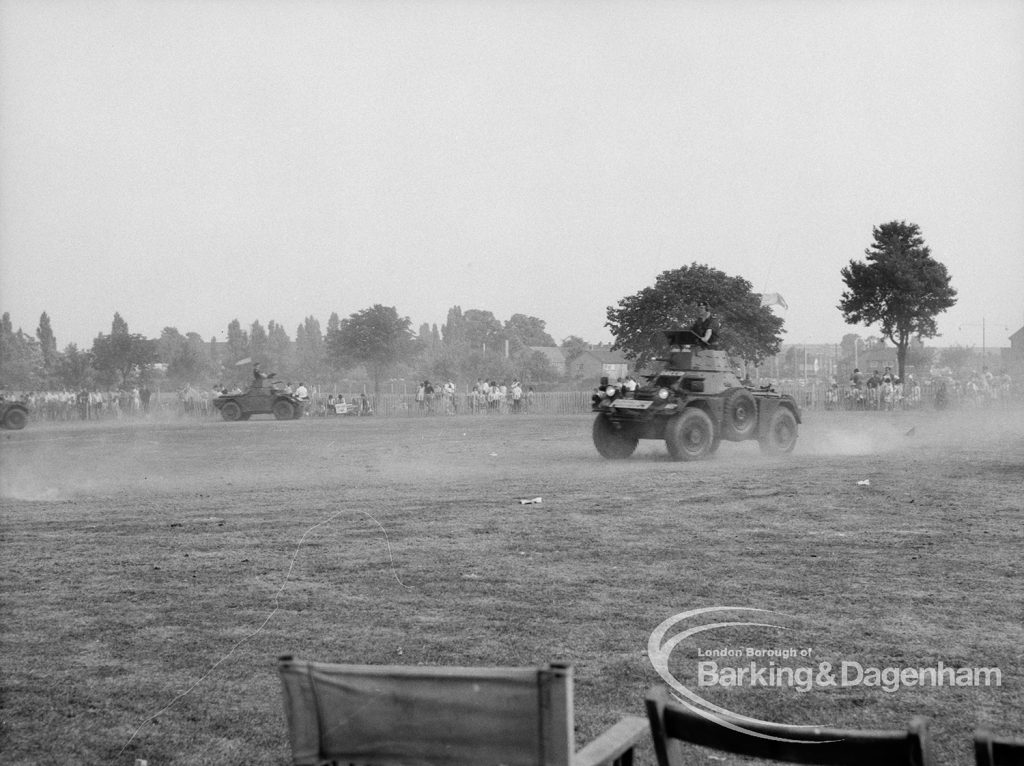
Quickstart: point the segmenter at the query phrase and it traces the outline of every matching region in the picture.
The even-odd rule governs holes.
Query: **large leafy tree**
[[[546,325],[545,321],[536,317],[517,313],[512,315],[510,319],[505,322],[505,333],[510,339],[519,341],[523,346],[538,346],[551,347],[556,345],[555,341],[546,331]]]
[[[504,353],[504,342],[507,337],[500,321],[489,311],[478,309],[468,309],[463,316],[466,341],[471,349],[487,352]]]
[[[606,325],[616,338],[614,347],[622,350],[628,358],[635,358],[640,368],[665,351],[664,330],[689,327],[697,320],[697,301],[706,300],[721,323],[720,343],[733,357],[756,363],[779,352],[783,320],[775,316],[768,307],[762,307],[759,294],[752,291],[751,283],[741,277],[732,276],[707,265],[694,263],[689,266],[663,272],[656,278],[655,284],[620,300],[617,306],[608,307]]]
[[[130,333],[127,324],[119,313],[115,313],[110,335],[99,334],[94,340],[92,349],[93,367],[101,373],[107,383],[117,383],[125,387],[134,376],[143,376],[150,365],[159,361],[155,342],[139,334]]]
[[[386,307],[378,304],[353,314],[339,322],[336,329],[329,329],[325,340],[328,358],[339,368],[362,365],[372,380],[375,393],[379,393],[381,384],[399,363],[406,360],[414,349],[413,335],[410,329],[411,323],[408,317],[400,317],[394,307]]]
[[[211,364],[204,347],[201,336],[193,332],[183,335],[174,327],[165,327],[155,343],[158,359],[167,365],[166,373],[168,380],[175,384],[194,383],[209,378],[211,371]]]
[[[957,292],[951,285],[951,279],[944,265],[933,259],[917,225],[903,221],[893,221],[873,228],[873,243],[865,250],[866,262],[851,261],[840,273],[847,288],[842,294],[839,307],[847,324],[880,325],[882,334],[896,347],[900,379],[904,377],[907,352],[912,337],[934,337],[937,333],[935,317],[955,304]]]
[[[56,366],[56,373],[61,385],[76,391],[87,388],[93,385],[93,370],[91,353],[87,351],[80,351],[75,343],[71,343],[66,346],[63,352],[59,354]]]

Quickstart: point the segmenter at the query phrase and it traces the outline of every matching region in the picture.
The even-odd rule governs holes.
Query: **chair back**
[[[394,764],[506,764],[510,766],[570,766],[574,747],[571,666],[554,664],[535,668],[475,668],[349,665],[311,662],[282,657],[278,664],[295,766],[313,766],[329,761],[387,766]]]
[[[974,735],[975,759],[977,766],[1024,766],[1024,740],[1019,740],[1004,738],[997,738],[989,731],[980,728]]]
[[[668,699],[667,693],[663,687],[656,687],[649,692],[646,699],[647,711],[656,753],[660,766],[679,766],[682,762],[678,747],[679,741],[727,752],[793,763],[844,766],[932,766],[927,730],[928,720],[920,716],[914,719],[906,731],[873,731],[794,726],[719,717],[724,723],[712,720]]]

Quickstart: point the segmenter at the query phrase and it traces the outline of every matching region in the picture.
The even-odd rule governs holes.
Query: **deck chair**
[[[870,766],[932,766],[927,733],[927,719],[920,717],[914,719],[906,731],[869,731],[797,727],[780,724],[756,723],[740,720],[729,722],[758,735],[737,731],[710,720],[669,699],[664,687],[655,687],[645,698],[658,766],[681,766],[688,761],[683,760],[679,743],[684,742],[732,753],[793,763],[843,765],[866,764]]]
[[[631,765],[635,745],[649,736],[646,718],[626,717],[579,752],[574,752],[573,676],[571,666],[554,664],[536,668],[486,668],[348,665],[300,661],[284,655],[278,662],[294,766],[319,766],[324,763],[389,765],[396,764],[435,764],[475,766],[596,766],[600,764]]]
[[[990,732],[984,729],[980,729],[975,732],[974,741],[976,766],[1024,766],[1024,740],[997,738]]]

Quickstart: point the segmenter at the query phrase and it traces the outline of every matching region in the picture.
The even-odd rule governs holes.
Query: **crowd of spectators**
[[[794,395],[805,409],[872,410],[934,409],[1003,406],[1013,402],[1024,402],[1024,393],[1005,371],[965,371],[961,376],[934,375],[921,382],[911,373],[902,381],[888,368],[868,374],[856,370],[848,382],[772,381],[774,389]],[[341,415],[413,415],[510,414],[549,410],[556,405],[551,397],[568,396],[572,392],[539,394],[515,379],[508,383],[478,378],[475,384],[460,392],[451,379],[436,385],[425,379],[409,394],[325,393],[316,385],[276,383],[307,403],[305,414],[314,418]],[[54,421],[117,419],[150,416],[219,416],[212,400],[223,394],[242,393],[242,387],[221,385],[199,388],[189,384],[172,391],[155,392],[145,385],[102,390],[60,391],[0,391],[0,397],[23,402],[29,407],[31,419]],[[557,411],[588,410],[586,394],[576,403],[558,402]],[[623,388],[636,388],[637,380],[631,377],[621,380]]]
[[[3,392],[0,396],[5,399],[19,401],[28,407],[33,417],[45,420],[80,420],[105,418],[112,419],[138,416],[149,411],[152,404],[153,393],[147,386],[117,389],[70,391],[66,390],[54,391]]]
[[[998,403],[1006,403],[1020,396],[1015,392],[1011,376],[1004,371],[994,374],[986,367],[980,372],[972,370],[958,378],[948,374],[932,376],[924,385],[910,373],[903,381],[889,367],[882,372],[875,370],[868,376],[856,368],[846,386],[833,379],[826,394],[825,409],[899,410],[919,408],[928,403],[938,409],[953,406],[988,406]]]

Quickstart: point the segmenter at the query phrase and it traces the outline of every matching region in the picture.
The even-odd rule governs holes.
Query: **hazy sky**
[[[347,315],[377,303],[394,307],[414,325],[443,323],[450,306],[490,310],[502,321],[519,312],[542,318],[556,342],[573,333],[593,342],[609,339],[605,308],[653,283],[659,272],[695,262],[709,264],[787,299],[785,342],[837,342],[849,328],[836,308],[843,285],[838,271],[871,244],[872,227],[895,219],[918,223],[933,255],[950,269],[960,303],[940,318],[941,344],[982,345],[999,346],[1024,323],[1024,3],[1014,0],[831,2],[589,0],[585,2],[209,0],[94,1],[0,0],[0,309],[31,334],[42,311],[49,312],[59,344],[89,345],[119,311],[134,331],[155,338],[166,325],[221,338],[230,320],[279,322],[293,335],[304,316]]]

